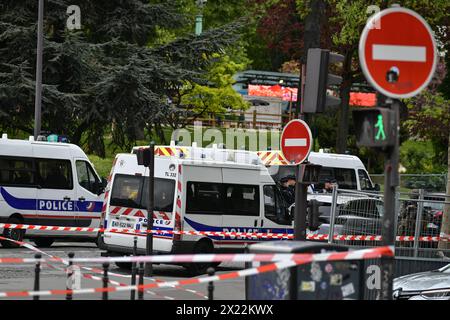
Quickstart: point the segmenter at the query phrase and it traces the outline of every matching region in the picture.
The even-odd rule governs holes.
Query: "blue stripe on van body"
[[[97,201],[68,201],[62,200],[40,199],[29,199],[19,198],[15,197],[8,193],[4,187],[0,187],[0,192],[6,203],[11,207],[18,210],[35,210],[44,211],[67,212],[71,212],[75,211],[82,212],[101,212],[102,208],[103,202]]]
[[[237,232],[260,233],[284,233],[293,234],[293,229],[288,227],[286,228],[269,228],[247,227],[229,227],[225,226],[221,227],[210,226],[196,222],[186,217],[185,216],[185,221],[196,231],[202,231],[225,232]],[[230,237],[226,237],[226,239],[240,241],[238,240],[247,239],[252,240],[252,238],[250,237],[239,236],[235,236],[235,238]],[[207,236],[210,238],[216,240],[222,240],[225,238],[222,236]],[[284,239],[271,239],[259,238],[254,240],[260,241],[264,241],[269,240],[269,241],[280,240]]]

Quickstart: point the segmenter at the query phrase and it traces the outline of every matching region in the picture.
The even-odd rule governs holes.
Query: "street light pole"
[[[42,81],[43,59],[43,30],[44,8],[44,0],[39,0],[38,11],[38,19],[37,42],[37,51],[36,74],[36,81],[35,104],[35,115],[34,136],[35,141],[39,135],[41,131],[41,124],[42,102]]]

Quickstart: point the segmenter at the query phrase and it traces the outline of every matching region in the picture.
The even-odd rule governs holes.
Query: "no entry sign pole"
[[[296,166],[296,177],[295,200],[294,223],[294,240],[306,241],[306,226],[307,204],[307,191],[308,185],[301,183],[300,178],[300,166],[303,161],[306,160],[311,150],[312,142],[312,136],[310,128],[303,120],[296,119],[289,122],[284,129],[281,136],[281,147],[284,157],[291,163]]]
[[[385,148],[385,168],[384,209],[382,235],[383,245],[395,246],[395,224],[395,196],[399,181],[398,169],[399,165],[399,109],[401,104],[398,99],[413,97],[422,91],[432,79],[437,64],[437,53],[436,44],[432,30],[424,19],[414,11],[395,5],[390,8],[382,11],[372,17],[365,27],[361,36],[359,46],[359,56],[361,67],[366,78],[378,92],[388,97],[384,106],[394,111],[395,123],[395,143]],[[394,269],[394,263],[393,258],[381,258],[381,300],[391,300]]]

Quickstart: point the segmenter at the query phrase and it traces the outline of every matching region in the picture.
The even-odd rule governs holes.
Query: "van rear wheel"
[[[215,263],[189,263],[184,266],[187,270],[190,275],[194,276],[198,275],[205,274],[208,268],[211,267],[215,267],[219,264]],[[204,241],[200,241],[195,245],[194,250],[194,254],[210,254],[214,252],[214,250],[213,245],[209,242]]]
[[[33,239],[33,241],[36,245],[37,247],[46,248],[50,247],[54,242],[54,239],[52,238],[35,238],[37,239]]]
[[[3,233],[3,237],[11,239],[17,241],[23,241],[23,239],[25,234],[25,230],[19,229],[4,229]],[[20,245],[10,241],[5,240],[0,241],[0,242],[4,248],[18,248],[21,246]],[[21,220],[15,217],[8,219],[7,223],[10,224],[21,224],[22,222]]]

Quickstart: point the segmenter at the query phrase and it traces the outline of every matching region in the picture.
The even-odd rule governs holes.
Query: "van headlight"
[[[426,299],[433,300],[450,300],[450,288],[446,288],[448,289],[439,289],[435,290],[425,291],[420,294],[420,296]]]

